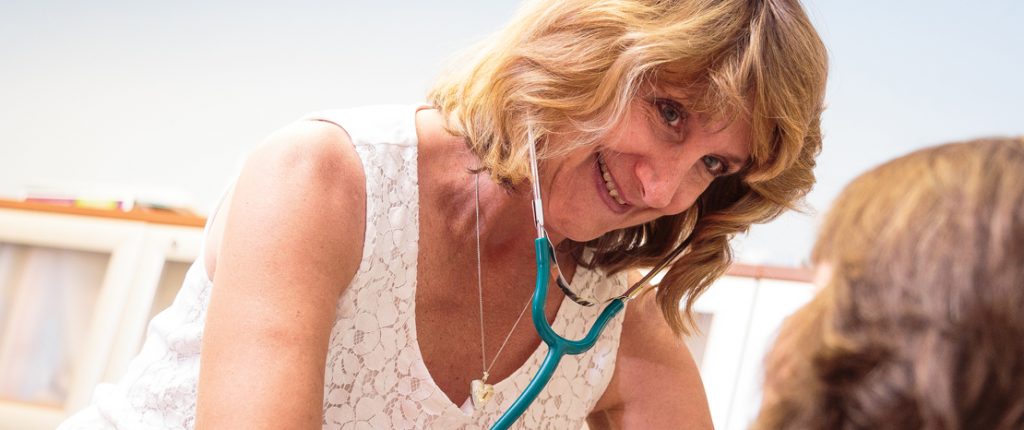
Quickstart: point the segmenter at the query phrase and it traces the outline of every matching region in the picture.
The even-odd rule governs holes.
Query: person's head
[[[1008,139],[985,139],[924,149],[889,162],[859,177],[844,190],[825,219],[813,256],[816,263],[826,265],[831,273],[818,295],[786,322],[766,362],[765,396],[755,429],[849,429],[853,428],[1024,429],[1024,287],[1024,137]]]
[[[528,178],[527,134],[532,131],[541,157],[541,185],[548,228],[570,240],[565,244],[580,256],[585,246],[595,252],[587,263],[612,273],[631,267],[651,267],[689,237],[690,247],[661,281],[658,293],[666,319],[678,332],[686,328],[678,304],[686,296],[688,310],[695,299],[732,261],[727,240],[753,223],[772,219],[807,194],[814,181],[812,170],[821,145],[819,126],[827,69],[826,50],[797,0],[695,0],[657,1],[545,0],[527,3],[511,24],[448,70],[430,92],[429,100],[450,119],[450,131],[464,137],[494,178],[512,188]]]

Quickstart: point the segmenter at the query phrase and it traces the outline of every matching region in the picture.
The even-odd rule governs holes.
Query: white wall
[[[58,2],[44,1],[0,1],[0,194],[13,194],[25,184],[55,180],[92,183],[133,184],[182,189],[192,194],[203,209],[210,207],[236,171],[244,154],[271,132],[312,110],[378,103],[413,103],[423,100],[428,85],[449,56],[501,25],[515,9],[512,1],[448,1],[438,7],[428,7],[429,2],[390,2],[371,7],[372,2],[302,1],[272,6],[256,2]]]

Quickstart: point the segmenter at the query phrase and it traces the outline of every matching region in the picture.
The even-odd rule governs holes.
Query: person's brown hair
[[[826,49],[797,0],[563,0],[528,2],[511,24],[446,71],[430,92],[428,100],[451,120],[450,131],[464,137],[496,181],[513,185],[528,178],[527,129],[531,130],[539,143],[556,132],[573,140],[559,149],[538,145],[542,159],[595,141],[621,119],[629,102],[648,84],[671,85],[693,95],[693,109],[723,118],[745,117],[751,121],[751,161],[741,174],[717,179],[690,210],[641,225],[611,232],[586,244],[570,244],[580,261],[585,246],[595,252],[587,263],[611,273],[635,267],[652,267],[691,235],[690,247],[661,280],[657,294],[665,318],[677,333],[685,331],[689,321],[679,311],[680,300],[686,298],[687,317],[695,299],[732,263],[728,240],[754,223],[764,222],[795,206],[815,182],[812,171],[822,143],[819,127],[827,70]]]
[[[788,320],[767,359],[764,403],[754,429],[1024,429],[1024,168],[1024,137],[983,139],[920,150],[887,163],[859,177],[841,194],[823,224],[812,259],[831,268],[831,279],[811,303]]]

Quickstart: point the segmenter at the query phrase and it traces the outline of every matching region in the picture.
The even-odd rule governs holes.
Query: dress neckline
[[[422,401],[433,409],[466,419],[468,423],[483,413],[472,406],[469,397],[460,405],[448,396],[438,385],[425,362],[419,340],[416,313],[416,302],[418,283],[418,264],[413,273],[409,274],[412,283],[411,316],[408,322],[414,350],[414,359],[424,364],[423,367],[426,371],[429,388],[437,394],[430,396]],[[548,345],[541,341],[525,360],[511,373],[503,379],[492,384],[496,398],[482,409],[487,410],[493,408],[501,394],[510,395],[514,398],[519,396],[518,392],[505,392],[520,378],[531,378],[536,371],[539,363],[547,353]],[[549,322],[556,331],[564,332],[566,322],[571,318],[570,312],[579,312],[584,308],[567,297],[563,297],[555,314],[554,320]],[[577,265],[570,282],[570,288],[574,291],[581,291],[585,282],[592,282],[590,270],[581,265]],[[416,148],[415,163],[419,171],[419,137],[416,133],[415,115],[421,110],[433,107],[426,105],[419,105],[414,109],[413,118],[412,147]],[[417,202],[416,219],[416,233],[411,236],[415,238],[415,255],[413,261],[419,261],[420,240],[419,213]],[[415,200],[419,203],[420,191],[418,185],[415,190]],[[532,321],[524,322],[520,324],[532,325]],[[467,402],[471,405],[467,408],[462,408]]]

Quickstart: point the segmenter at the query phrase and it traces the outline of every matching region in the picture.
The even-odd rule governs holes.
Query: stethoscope
[[[627,303],[640,295],[649,281],[672,262],[689,245],[689,238],[671,252],[655,267],[621,295],[607,301],[605,307],[585,336],[579,340],[569,340],[556,333],[547,320],[545,310],[548,281],[551,272],[552,246],[544,227],[543,208],[539,183],[538,164],[534,137],[532,131],[528,131],[528,144],[531,172],[533,199],[533,215],[538,237],[534,241],[537,269],[535,291],[532,297],[531,316],[539,336],[548,346],[548,351],[537,372],[524,390],[514,402],[493,425],[491,429],[508,429],[532,403],[549,381],[560,361],[566,355],[579,355],[592,348],[609,321],[622,311]],[[584,306],[592,306],[593,303],[578,299],[562,282],[558,284],[573,301]]]

